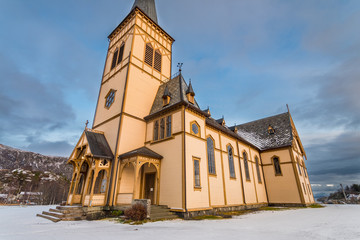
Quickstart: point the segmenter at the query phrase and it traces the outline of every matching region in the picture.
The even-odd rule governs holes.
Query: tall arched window
[[[258,183],[262,183],[262,181],[260,171],[258,158],[259,157],[255,156],[255,161],[257,173],[258,181]]]
[[[248,161],[247,154],[244,150],[243,154],[244,162],[245,172],[246,180],[249,181],[250,181],[250,177],[249,170]]]
[[[80,179],[78,183],[77,189],[76,190],[76,194],[81,194],[83,189],[83,185],[84,183],[85,177],[83,173],[80,174]]]
[[[159,125],[158,119],[156,122],[155,120],[154,127],[154,133],[153,138],[154,142],[156,140],[158,140]]]
[[[234,166],[233,153],[233,148],[229,144],[227,148],[228,152],[229,168],[230,172],[230,176],[231,178],[235,178],[235,170]]]
[[[275,175],[282,175],[280,164],[279,159],[278,157],[273,157],[272,160],[273,158],[273,162],[275,171]]]
[[[215,162],[214,153],[214,143],[212,138],[210,137],[208,137],[207,140],[207,148],[208,166],[208,170],[209,174],[216,174]]]
[[[164,139],[165,135],[165,121],[163,117],[160,121],[160,139]]]
[[[169,116],[167,116],[166,121],[166,137],[170,137],[172,133],[171,132],[171,115]]]
[[[89,180],[87,192],[87,194],[91,194],[91,190],[93,183],[94,174],[94,170],[92,170]]]
[[[74,194],[74,191],[73,193],[75,186],[76,182],[77,174],[75,173],[72,183],[71,190],[70,189],[70,194]]]
[[[98,174],[98,175],[95,182],[94,189],[94,194],[98,194],[105,193],[106,189],[107,181],[107,174],[105,170],[101,170]]]

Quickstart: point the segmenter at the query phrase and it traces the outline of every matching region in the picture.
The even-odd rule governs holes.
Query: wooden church
[[[305,164],[306,154],[291,116],[288,112],[239,125],[228,127],[224,119],[212,119],[209,109],[204,110],[200,108],[195,98],[195,92],[191,84],[185,81],[181,70],[175,75],[171,75],[173,39],[158,23],[154,0],[136,0],[130,12],[108,37],[109,45],[92,128],[85,128],[68,161],[74,167],[72,179],[67,201],[68,205],[116,207],[131,204],[133,199],[150,199],[153,205],[165,205],[172,211],[187,215],[203,212],[219,211],[258,207],[266,205],[306,205],[315,203]]]

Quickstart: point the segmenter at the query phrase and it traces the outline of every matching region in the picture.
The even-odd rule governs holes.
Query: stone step
[[[61,210],[81,210],[85,207],[79,206],[56,206],[56,209]]]
[[[79,217],[86,216],[86,214],[84,213],[56,213],[52,212],[48,211],[50,212],[43,211],[42,213],[43,215],[47,215],[59,218],[61,219],[69,217]]]
[[[49,209],[49,212],[62,213],[64,213],[60,210],[56,209]]]
[[[151,209],[151,214],[156,213],[165,213],[172,212],[168,209]]]
[[[176,215],[161,215],[157,216],[152,216],[151,215],[150,220],[165,220],[176,219],[179,217]]]
[[[39,214],[36,215],[36,216],[44,218],[53,222],[57,222],[61,221],[61,219],[45,215]]]
[[[42,214],[43,215],[49,216],[61,219],[62,217],[63,219],[64,215],[60,213],[49,212],[43,211]]]
[[[80,217],[67,217],[60,219],[63,221],[75,221],[86,220],[86,216],[82,216]]]

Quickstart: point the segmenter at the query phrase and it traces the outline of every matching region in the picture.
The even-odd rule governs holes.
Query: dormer
[[[225,126],[225,121],[223,116],[221,119],[217,119],[216,122],[223,126]]]
[[[203,110],[202,111],[210,116],[211,116],[210,110],[208,106],[208,108]]]
[[[169,104],[171,99],[171,95],[169,91],[167,84],[164,90],[163,97],[162,95],[163,103],[163,107],[168,105]]]
[[[275,130],[270,124],[268,127],[268,133],[271,135],[275,134]]]
[[[186,96],[188,101],[193,104],[194,104],[194,98],[195,94],[193,89],[192,86],[191,82],[190,80],[188,88],[186,92]]]

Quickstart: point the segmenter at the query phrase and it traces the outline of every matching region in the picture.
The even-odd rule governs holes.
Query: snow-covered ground
[[[236,217],[232,219],[220,220],[187,221],[179,220],[148,223],[136,226],[121,224],[106,220],[94,221],[61,222],[56,223],[34,216],[44,210],[48,210],[49,206],[10,207],[0,206],[0,240],[54,240],[59,239],[63,240],[82,239],[92,240],[113,239],[158,239],[180,240],[199,239],[215,239],[219,240],[238,239],[246,240],[248,239],[285,240],[308,239],[314,240],[319,239],[354,239],[360,240],[360,205],[329,205],[325,208],[313,209],[303,209],[280,211],[265,211]]]

